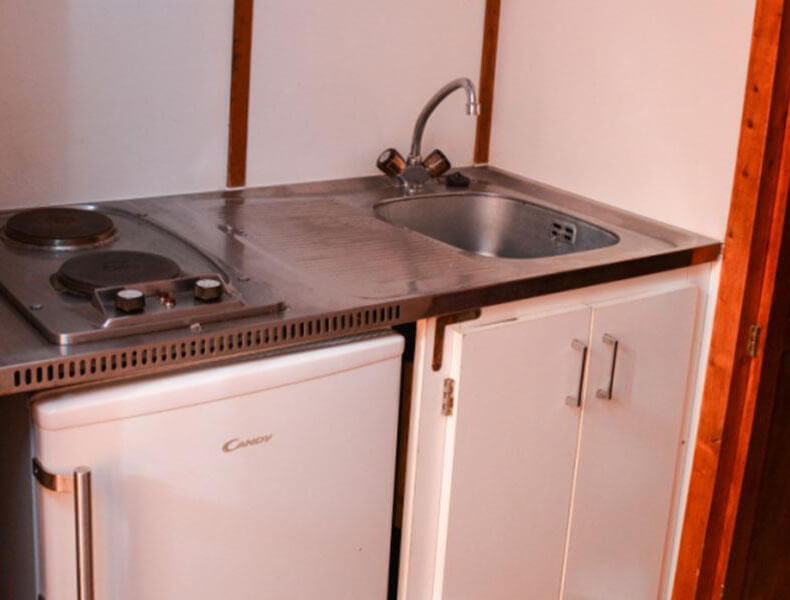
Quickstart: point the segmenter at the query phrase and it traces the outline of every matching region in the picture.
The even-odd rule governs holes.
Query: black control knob
[[[193,291],[195,298],[204,302],[211,302],[219,300],[222,296],[223,290],[221,282],[215,279],[200,279],[195,282]]]
[[[446,176],[445,181],[447,188],[466,188],[470,186],[471,180],[459,172],[454,172]]]
[[[145,307],[145,296],[142,291],[130,288],[128,289],[123,289],[116,293],[115,300],[115,305],[118,310],[125,313],[130,314],[138,313],[143,311]]]

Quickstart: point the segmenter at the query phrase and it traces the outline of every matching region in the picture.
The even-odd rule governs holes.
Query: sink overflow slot
[[[556,242],[562,243],[575,244],[576,240],[577,230],[575,225],[570,223],[558,221],[553,221],[551,228],[551,239]]]

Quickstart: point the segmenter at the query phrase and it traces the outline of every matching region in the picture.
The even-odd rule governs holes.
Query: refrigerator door
[[[101,600],[170,600],[174,598],[251,600],[272,599],[385,599],[387,586],[402,338],[393,334],[357,342],[190,373],[45,397],[34,403],[35,454],[46,471],[67,474],[83,464],[92,472],[93,546],[96,599]],[[38,486],[37,506],[41,563],[41,593],[49,600],[76,599],[74,499],[71,493],[57,493]]]

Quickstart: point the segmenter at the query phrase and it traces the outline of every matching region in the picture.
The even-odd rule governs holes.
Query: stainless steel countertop
[[[200,331],[178,329],[99,342],[61,346],[50,344],[4,299],[0,300],[0,395],[79,383],[120,378],[207,363],[377,329],[432,316],[713,261],[720,252],[720,242],[487,167],[462,169],[473,181],[471,190],[508,194],[576,216],[618,234],[620,243],[603,249],[538,259],[501,259],[470,254],[414,232],[387,224],[374,216],[372,207],[379,201],[400,195],[397,187],[384,176],[231,191],[118,201],[112,206],[131,211],[192,241],[231,273],[271,284],[280,292],[288,307],[283,314],[203,325]],[[425,193],[445,191],[437,183]]]

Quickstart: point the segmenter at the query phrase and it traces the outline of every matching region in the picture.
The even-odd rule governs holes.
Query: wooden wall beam
[[[761,388],[776,374],[781,346],[766,347],[764,343],[762,349],[749,363],[744,390],[732,398],[732,403],[728,407],[723,436],[719,469],[714,492],[700,575],[698,598],[720,597],[725,584],[736,521],[740,512],[746,466],[753,449],[754,420]],[[749,321],[760,326],[763,340],[770,339],[769,332],[777,298],[777,272],[782,257],[787,204],[788,184],[790,177],[790,131],[787,118],[788,104],[790,97],[790,65],[785,47],[790,33],[790,9],[786,7],[783,20],[768,139],[764,160],[765,164],[759,202],[761,206],[755,233],[755,252],[749,267],[752,272],[746,297],[749,308]]]
[[[761,372],[747,459],[730,551],[724,583],[726,600],[739,600],[752,597],[743,594],[770,593],[788,592],[786,567],[781,536],[788,533],[782,523],[772,523],[778,516],[776,512],[760,513],[767,503],[770,507],[782,501],[785,476],[776,472],[777,461],[782,460],[782,446],[788,442],[779,442],[772,437],[787,431],[788,410],[783,406],[787,399],[777,394],[787,393],[788,371],[782,371],[788,350],[787,336],[790,313],[790,244],[790,222],[783,213],[774,219],[777,229],[784,220],[783,238],[778,252],[769,252],[770,269],[777,273],[773,282],[766,278],[764,288],[766,296],[773,287],[773,295],[761,360]],[[773,547],[774,554],[766,553],[766,541],[772,537],[779,543]],[[787,193],[788,176],[780,184],[780,193]],[[766,534],[764,528],[771,528],[772,534]],[[790,140],[785,139],[786,148],[790,148]]]
[[[480,76],[479,81],[479,100],[481,104],[481,112],[477,120],[474,160],[475,164],[483,164],[489,162],[496,67],[501,5],[501,0],[487,0],[486,2]]]
[[[721,598],[742,484],[760,378],[762,350],[755,359],[746,351],[750,325],[757,324],[767,328],[786,205],[787,141],[788,74],[787,69],[787,24],[790,12],[785,10],[790,0],[757,0],[746,92],[730,214],[725,240],[723,263],[700,419],[674,589],[674,600]]]
[[[243,187],[246,183],[246,173],[248,130],[248,118],[250,83],[252,38],[253,0],[235,0],[231,76],[227,176],[227,187]]]

